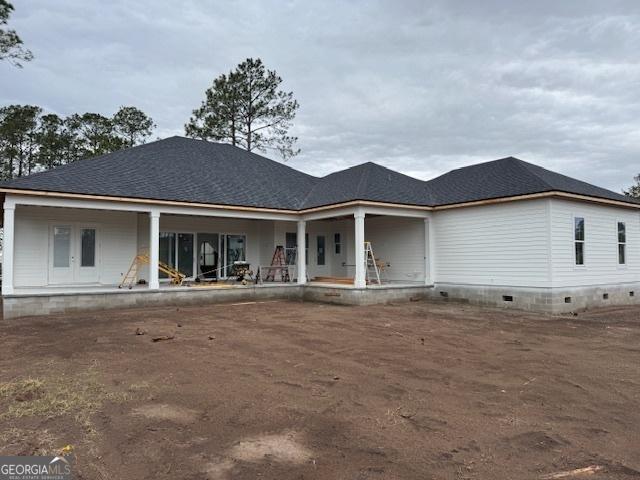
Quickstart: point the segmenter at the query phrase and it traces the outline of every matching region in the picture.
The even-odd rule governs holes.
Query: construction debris
[[[591,475],[595,473],[604,469],[604,467],[599,465],[592,465],[587,467],[574,469],[573,470],[565,471],[544,475],[540,478],[543,480],[552,480],[566,478],[575,476],[580,475]]]
[[[165,341],[174,339],[176,337],[173,335],[164,335],[160,336],[154,337],[152,339],[153,342]]]

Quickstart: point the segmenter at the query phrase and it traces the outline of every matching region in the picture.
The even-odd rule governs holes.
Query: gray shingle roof
[[[577,194],[632,203],[638,203],[628,197],[555,172],[550,171],[538,166],[513,157],[509,157],[457,169],[431,180],[426,183],[435,205],[445,205],[466,202],[555,191]]]
[[[556,173],[512,157],[460,168],[429,181],[421,181],[370,162],[319,178],[303,173],[283,164],[229,145],[177,137],[172,137],[137,147],[83,160],[48,171],[2,183],[0,187],[57,192],[177,201],[296,210],[357,200],[365,200],[410,205],[433,206],[554,191],[559,191],[634,203],[629,197]]]
[[[367,162],[323,177],[316,183],[301,206],[301,208],[308,208],[339,203],[354,200],[364,200],[415,205],[431,205],[430,195],[425,182],[389,169],[371,162]]]
[[[171,136],[166,139],[92,158],[79,161],[44,172],[10,181],[0,186],[58,192],[127,197],[282,209],[297,209],[318,179],[280,163],[229,145]]]

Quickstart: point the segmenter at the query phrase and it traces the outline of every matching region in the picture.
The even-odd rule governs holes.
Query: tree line
[[[155,126],[153,120],[142,111],[133,106],[123,106],[110,118],[97,113],[74,114],[64,117],[52,113],[44,114],[41,107],[30,105],[10,105],[0,108],[0,177],[4,180],[25,176],[37,171],[46,170],[84,158],[103,154],[144,143],[151,135]]]

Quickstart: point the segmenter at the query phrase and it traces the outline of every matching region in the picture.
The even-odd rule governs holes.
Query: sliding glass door
[[[231,275],[232,267],[235,261],[246,261],[246,235],[226,235],[225,237],[226,265],[226,276]]]
[[[187,277],[193,277],[194,253],[194,234],[190,233],[160,232],[159,243],[159,258],[160,262],[178,270]],[[167,278],[167,273],[159,272],[160,278]]]
[[[197,233],[198,249],[198,261],[197,266],[199,275],[206,279],[217,279],[223,274],[219,269],[219,262],[220,258],[219,251],[219,234],[203,233]]]
[[[178,250],[177,256],[178,262],[178,270],[188,278],[193,277],[194,273],[194,234],[188,233],[178,233],[178,242],[177,246]]]
[[[230,275],[234,262],[246,261],[246,235],[209,233],[202,232],[198,233],[160,232],[159,243],[159,261],[171,267],[175,268],[189,278],[199,277],[207,279],[224,278]],[[167,278],[166,274],[160,272],[160,278]],[[63,239],[59,241],[63,243]]]

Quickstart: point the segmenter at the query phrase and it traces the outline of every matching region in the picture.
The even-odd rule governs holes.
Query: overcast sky
[[[249,56],[260,58],[284,78],[284,88],[293,91],[301,106],[294,126],[302,153],[288,164],[318,176],[369,160],[426,180],[456,167],[511,155],[618,191],[640,172],[640,1],[595,1],[390,1],[261,1],[243,2],[144,0],[13,0],[15,11],[11,22],[36,57],[21,70],[0,63],[0,104],[34,103],[60,115],[89,111],[110,115],[121,105],[136,105],[155,119],[158,138],[184,133],[183,126],[213,80]]]

